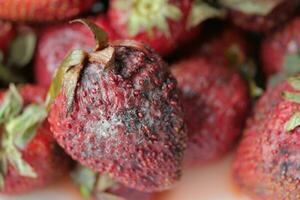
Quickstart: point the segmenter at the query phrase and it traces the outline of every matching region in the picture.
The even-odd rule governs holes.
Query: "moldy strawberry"
[[[299,178],[299,158],[300,154],[299,131],[299,111],[300,107],[299,100],[299,88],[300,79],[297,77],[281,82],[276,87],[270,87],[263,97],[259,101],[254,111],[253,115],[248,121],[246,129],[242,140],[240,144],[234,161],[233,172],[234,180],[240,188],[251,196],[256,199],[298,199],[300,191]]]
[[[181,163],[186,142],[186,134],[182,114],[182,108],[179,102],[175,79],[171,75],[165,62],[152,50],[144,45],[133,41],[121,41],[108,43],[107,35],[94,24],[86,20],[80,20],[92,30],[95,35],[97,45],[93,52],[88,53],[82,50],[75,50],[67,57],[58,70],[51,86],[48,101],[51,108],[49,119],[54,135],[58,142],[73,158],[94,171],[108,174],[120,183],[138,190],[150,192],[168,189],[180,178],[181,170]]]

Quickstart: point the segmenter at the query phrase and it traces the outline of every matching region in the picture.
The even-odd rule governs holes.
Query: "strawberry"
[[[249,98],[247,85],[239,75],[228,68],[218,65],[203,58],[192,58],[181,61],[173,66],[172,71],[178,82],[178,85],[181,91],[181,95],[185,112],[185,118],[187,123],[189,140],[188,141],[185,161],[187,166],[196,165],[200,163],[217,159],[224,155],[227,151],[231,149],[237,138],[240,135],[249,106]]]
[[[80,165],[79,164],[72,173],[72,179],[76,185],[80,188],[81,195],[87,198],[91,197],[96,200],[125,200],[151,200],[154,195],[150,193],[146,193],[134,190],[120,184],[115,181],[107,175],[103,174],[98,174],[87,168]]]
[[[1,129],[2,129],[0,149],[1,154],[0,161],[1,165],[0,176],[0,192],[5,193],[12,194],[28,192],[52,183],[61,177],[70,167],[70,163],[68,159],[61,149],[56,143],[52,135],[49,124],[45,119],[47,115],[43,101],[47,91],[43,88],[31,85],[24,85],[17,89],[13,84],[6,92],[1,92],[0,117]]]
[[[83,27],[78,24],[63,24],[45,28],[41,33],[39,39],[36,56],[34,69],[35,73],[35,78],[38,84],[45,86],[48,86],[51,82],[54,73],[57,68],[66,55],[72,50],[77,49],[91,50],[94,44],[93,36]],[[110,27],[109,23],[106,16],[101,16],[94,18],[93,17],[93,21],[103,28],[109,35],[112,40],[116,39],[117,36]]]
[[[215,63],[217,65],[222,65],[235,70],[239,72],[248,83],[251,95],[251,97],[255,97],[259,96],[262,92],[261,88],[258,87],[255,80],[255,76],[257,75],[257,70],[254,62],[251,58],[252,50],[251,45],[249,45],[243,32],[236,28],[228,26],[224,26],[217,24],[212,26],[209,24],[203,28],[206,30],[202,32],[202,37],[199,38],[191,43],[189,47],[178,53],[181,57],[189,58],[198,57],[204,57],[211,62]]]
[[[252,117],[248,120],[246,129],[242,140],[240,144],[234,161],[233,172],[234,180],[243,191],[251,196],[255,199],[298,199],[300,191],[299,184],[299,157],[300,153],[299,132],[299,110],[300,106],[298,98],[299,94],[299,78],[293,78],[288,81],[282,81],[274,87],[269,87],[267,91],[259,101],[255,109]]]
[[[217,9],[207,4],[200,0],[159,0],[155,1],[147,0],[130,0],[126,1],[120,0],[111,0],[108,14],[113,28],[119,33],[121,37],[127,39],[127,38],[144,42],[146,43],[156,50],[160,55],[165,56],[174,51],[179,45],[191,39],[190,37],[195,37],[199,31],[197,26],[203,21],[209,18],[222,16],[224,14]]]
[[[287,1],[279,0],[220,0],[220,4],[229,9],[230,10],[229,15],[230,20],[235,24],[247,30],[258,32],[268,32],[282,24],[295,15],[297,11],[300,4],[300,0],[291,0]]]
[[[87,0],[83,1],[73,0],[23,0],[0,0],[0,18],[3,19],[13,21],[39,22],[43,22],[61,20],[73,17],[90,8],[94,2],[94,0]]]
[[[284,27],[273,34],[267,37],[262,43],[261,56],[263,67],[265,74],[269,77],[277,73],[281,73],[285,77],[297,74],[300,70],[299,69],[300,58],[299,53],[300,45],[299,41],[300,37],[299,31],[300,27],[300,18],[297,18],[291,22]]]
[[[50,89],[48,105],[52,104],[49,119],[54,135],[58,142],[75,160],[97,172],[107,173],[117,181],[129,187],[148,192],[164,190],[171,187],[180,177],[181,165],[186,139],[185,126],[182,115],[182,108],[179,103],[175,79],[171,75],[165,62],[152,50],[143,44],[132,41],[121,41],[108,43],[107,35],[94,24],[87,20],[79,21],[85,23],[95,34],[97,45],[93,52],[88,53],[82,50],[73,51],[64,61],[57,72]]]

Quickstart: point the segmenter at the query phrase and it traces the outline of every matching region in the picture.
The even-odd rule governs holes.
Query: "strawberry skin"
[[[273,34],[268,36],[262,43],[261,53],[261,57],[263,65],[263,69],[266,75],[269,77],[274,74],[278,73],[282,73],[287,75],[291,75],[295,74],[300,71],[298,67],[297,63],[293,62],[290,64],[289,60],[292,60],[298,57],[298,54],[300,46],[299,40],[300,38],[299,30],[300,28],[300,18],[297,18],[291,22],[284,27]]]
[[[123,6],[122,0],[112,0],[110,3],[110,7],[108,13],[112,26],[120,35],[123,39],[131,39],[141,41],[146,43],[156,50],[160,55],[165,56],[169,54],[177,48],[179,41],[188,40],[187,38],[183,39],[184,36],[189,36],[186,30],[187,26],[186,22],[192,5],[192,0],[163,0],[153,1],[141,0],[143,1],[131,0],[127,1],[126,6]],[[134,17],[145,20],[136,25],[130,26],[130,20],[134,21]],[[152,18],[147,20],[145,15],[139,16],[139,12],[147,13],[148,16],[152,16]],[[142,11],[138,10],[144,8],[141,6],[148,6],[152,9]],[[155,11],[155,8],[164,9],[163,11]],[[173,7],[169,9],[165,11],[167,7]],[[172,12],[171,16],[167,15]],[[138,7],[134,5],[138,3]]]
[[[300,105],[296,103],[287,100],[282,97],[282,92],[300,92],[293,89],[287,81],[283,81],[275,87],[269,87],[267,91],[261,98],[255,107],[253,115],[247,122],[247,127],[244,133],[243,139],[239,145],[235,158],[233,169],[233,177],[238,186],[246,193],[255,199],[260,199],[264,200],[273,199],[298,199],[300,190],[299,187],[299,155],[300,150],[299,135],[299,128],[296,128],[290,132],[285,131],[286,124],[295,113],[299,111]]]
[[[54,96],[49,118],[54,135],[59,143],[75,160],[97,172],[107,173],[117,181],[129,187],[146,192],[160,191],[172,187],[175,182],[179,180],[181,173],[181,166],[186,139],[185,124],[183,120],[182,111],[177,92],[176,81],[171,75],[165,62],[153,50],[142,44],[132,41],[122,41],[107,43],[108,38],[98,41],[96,49],[90,53],[79,51],[75,51],[68,56],[65,63],[69,63],[69,59],[81,57],[79,64],[75,66],[71,65],[69,69],[62,65],[51,87],[53,89],[57,88],[56,81],[60,81],[61,74],[65,72],[62,88]],[[98,29],[94,34],[102,32]],[[97,40],[102,37],[96,36]],[[73,80],[68,80],[71,76]],[[87,24],[91,22],[83,22]]]
[[[29,164],[33,169],[37,175],[37,178],[32,178],[21,176],[17,170],[11,165],[9,165],[6,175],[4,177],[4,187],[0,189],[1,193],[12,194],[17,194],[31,191],[45,186],[61,178],[70,168],[70,160],[62,150],[57,144],[54,139],[48,122],[44,121],[41,126],[37,130],[37,132],[34,137],[21,151],[22,156],[23,160]],[[23,99],[25,106],[29,104],[36,103],[43,103],[47,90],[41,87],[30,85],[25,85],[21,87],[20,86],[19,91]],[[3,98],[3,92],[0,97]]]
[[[87,29],[82,26],[78,24],[63,24],[61,25],[57,25],[50,27],[45,28],[40,34],[39,39],[36,55],[35,61],[35,65],[34,70],[36,82],[40,85],[47,86],[51,83],[52,78],[55,71],[68,53],[75,49],[91,50],[94,45],[94,40],[92,35]],[[106,17],[107,16],[100,16],[95,18],[92,20],[105,30],[109,35],[112,40],[116,39],[117,37],[116,33],[112,30]]]
[[[73,17],[90,8],[94,2],[94,0],[86,0],[82,1],[78,0],[28,0],[2,0],[0,3],[0,18],[3,19],[13,21],[41,22],[53,21],[57,20],[61,20]]]
[[[185,112],[185,117],[188,129],[188,134],[189,138],[187,146],[187,150],[185,160],[187,166],[200,164],[203,162],[214,160],[219,158],[231,149],[242,129],[249,105],[249,98],[247,85],[238,74],[231,71],[228,68],[217,65],[203,58],[192,58],[181,61],[173,66],[172,71],[178,82],[178,85],[181,91],[181,95]]]
[[[15,31],[12,25],[13,24],[11,24],[7,22],[0,21],[0,51],[3,53],[5,53],[7,50],[10,43],[13,39],[15,35]]]
[[[292,0],[288,1],[283,1],[276,6],[271,12],[265,15],[261,15],[245,13],[241,11],[235,10],[231,10],[229,14],[229,18],[231,19],[233,23],[242,28],[248,30],[256,32],[268,32],[272,30],[285,22],[297,13],[297,10],[300,4],[300,0]],[[273,0],[268,0],[271,1]]]

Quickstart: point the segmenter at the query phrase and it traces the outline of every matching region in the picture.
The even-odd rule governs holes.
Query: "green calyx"
[[[249,87],[251,97],[256,98],[262,95],[263,91],[263,89],[258,86],[255,80],[255,77],[257,73],[257,68],[255,64],[252,60],[248,60],[245,58],[238,45],[233,45],[229,47],[225,53],[225,57],[226,57],[229,63],[230,67],[231,67],[239,72],[247,82]]]
[[[285,125],[285,131],[288,132],[292,131],[293,130],[299,126],[300,124],[300,112],[298,112],[294,113],[294,114]]]
[[[0,187],[4,187],[5,174],[6,176],[8,165],[13,166],[18,172],[22,176],[33,178],[37,178],[37,175],[31,166],[27,162],[23,160],[20,150],[25,148],[26,146],[31,140],[35,135],[38,128],[43,122],[47,116],[47,113],[44,105],[40,105],[34,104],[29,105],[24,108],[23,100],[17,89],[14,85],[10,85],[9,90],[6,92],[0,107],[0,121],[2,129],[2,134],[0,152]]]
[[[300,104],[300,81],[300,77],[298,76],[296,77],[292,77],[288,79],[288,83],[296,90],[299,91],[299,92],[283,92],[282,95],[285,100],[290,101]],[[292,117],[286,122],[285,127],[285,131],[288,132],[289,132],[300,126],[300,112],[295,112]]]
[[[293,54],[289,54],[285,56],[283,66],[283,70],[282,70],[276,74],[271,77],[268,82],[268,85],[274,86],[275,85],[279,82],[284,80],[288,77],[293,76],[299,73],[300,73],[300,53],[299,51]]]
[[[9,49],[9,51],[5,53],[5,60],[4,57],[4,52],[0,51],[0,78],[1,82],[5,84],[14,83],[24,83],[25,81],[24,77],[17,73],[17,68],[23,68],[29,64],[32,59],[34,55],[37,39],[36,34],[31,30],[23,30],[18,33],[18,34],[11,43]]]
[[[92,22],[86,19],[81,19],[70,22],[73,23],[78,22],[83,24],[87,26],[93,34],[96,42],[96,46],[93,52],[89,53],[82,50],[75,50],[70,53],[64,60],[56,72],[52,82],[47,96],[46,103],[47,109],[49,110],[54,100],[63,89],[64,94],[67,99],[67,116],[72,112],[77,85],[80,79],[81,73],[85,66],[87,61],[93,63],[101,64],[108,69],[114,58],[114,48],[108,45],[108,37],[106,33],[99,27]]]
[[[213,18],[221,18],[225,17],[226,13],[225,10],[214,7],[207,3],[202,0],[194,0],[190,13],[187,20],[187,29],[190,29],[197,26],[202,22],[208,19]]]
[[[16,73],[18,72],[17,68],[23,68],[29,64],[32,59],[33,58],[36,46],[37,40],[36,34],[31,30],[23,29],[25,30],[20,31],[11,43],[9,49],[9,51],[5,53],[5,60],[4,57],[4,53],[0,51],[0,78],[1,82],[8,85],[10,83],[22,83],[26,82],[24,78],[20,74]]]
[[[292,54],[285,56],[284,62],[284,66],[283,73],[287,76],[295,75],[296,74],[300,72],[300,52],[296,52],[298,53]]]
[[[248,14],[259,15],[264,16],[269,14],[274,8],[280,4],[283,0],[219,0],[220,4],[225,7],[230,9],[235,10]]]
[[[128,32],[130,36],[134,36],[142,31],[146,31],[152,37],[154,27],[161,32],[166,36],[170,36],[170,32],[168,22],[168,20],[178,21],[182,19],[183,15],[181,10],[177,7],[169,2],[169,0],[128,0],[124,1],[120,0],[116,2],[117,9],[122,10],[125,12],[131,11],[128,14]]]
[[[32,59],[34,55],[35,50],[37,41],[37,37],[35,33],[32,31],[25,31],[13,40],[10,46],[7,66],[15,66],[21,68],[29,64],[29,63]]]
[[[103,197],[99,199],[118,200],[124,200],[124,199],[115,195],[111,194],[107,192],[109,189],[112,189],[117,186],[117,183],[111,178],[108,175],[104,174],[100,175],[85,167],[80,165],[78,165],[71,175],[72,179],[80,188],[81,195],[85,198],[89,198],[93,195],[99,197]]]

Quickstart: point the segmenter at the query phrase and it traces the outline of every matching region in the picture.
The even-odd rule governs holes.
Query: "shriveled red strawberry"
[[[85,11],[91,7],[95,0],[86,0],[82,1],[74,0],[23,0],[0,0],[0,18],[3,19],[13,21],[39,22],[45,22],[50,21],[61,20],[73,17]]]
[[[54,102],[51,108],[49,120],[55,137],[63,148],[76,160],[97,172],[107,173],[122,184],[143,191],[157,191],[169,188],[180,178],[181,170],[181,163],[186,140],[185,126],[182,115],[182,108],[179,102],[175,80],[171,75],[165,62],[152,50],[140,43],[132,41],[121,41],[108,43],[107,35],[91,22],[86,20],[80,21],[88,25],[93,31],[97,40],[97,47],[90,53],[80,50],[74,51],[66,58],[57,72],[50,89],[50,97]]]
[[[247,30],[258,32],[267,32],[279,26],[296,14],[300,4],[300,0],[291,0],[287,1],[281,0],[220,0],[221,4],[230,9],[229,16],[233,23]]]
[[[94,47],[94,42],[92,34],[85,28],[78,24],[63,24],[50,27],[44,29],[40,35],[36,54],[35,65],[34,69],[35,73],[35,78],[38,84],[46,86],[50,85],[54,72],[58,68],[60,64],[67,54],[73,50],[78,49],[90,50]],[[112,30],[106,17],[107,16],[100,16],[92,20],[96,23],[96,24],[103,28],[109,35],[112,40],[117,39],[116,33]]]
[[[72,180],[80,189],[81,194],[83,197],[90,198],[97,200],[151,200],[154,195],[150,193],[146,193],[131,189],[118,183],[108,176],[108,175],[96,173],[89,169],[80,165],[79,164],[72,173]]]
[[[10,43],[13,39],[15,35],[15,31],[12,25],[13,24],[11,24],[7,22],[0,21],[0,53],[1,51],[3,55],[7,50]]]
[[[127,1],[119,0],[110,1],[109,15],[110,21],[113,27],[120,35],[123,39],[132,39],[144,42],[146,43],[156,50],[160,55],[165,56],[172,52],[182,43],[184,43],[194,37],[199,30],[197,26],[206,19],[217,16],[222,16],[222,12],[210,6],[202,1],[196,0],[159,0],[155,1],[147,0],[129,0]]]
[[[205,59],[200,58],[193,58],[181,61],[173,66],[172,71],[178,82],[182,97],[185,114],[185,118],[187,123],[189,140],[187,146],[186,158],[185,160],[187,165],[196,165],[203,162],[214,160],[219,158],[232,148],[243,127],[249,105],[249,96],[247,86],[238,73],[233,72],[229,68],[217,65]]]
[[[262,43],[261,56],[263,67],[265,74],[269,77],[277,73],[280,73],[286,76],[294,75],[300,72],[299,63],[300,65],[300,56],[299,52],[300,46],[300,35],[299,31],[300,27],[300,18],[296,18],[296,19],[288,24],[283,28],[279,30],[272,35],[268,36]]]
[[[247,193],[255,199],[298,199],[300,191],[299,182],[300,181],[299,174],[300,143],[299,142],[299,110],[300,106],[298,98],[299,92],[299,79],[292,79],[288,82],[284,80],[275,87],[270,87],[264,95],[259,101],[252,117],[248,120],[246,129],[244,135],[237,152],[233,168],[233,172],[234,180],[245,193]],[[285,97],[281,96],[284,92]]]
[[[24,85],[17,89],[13,84],[7,91],[1,93],[0,115],[1,131],[1,142],[0,147],[1,155],[0,164],[1,162],[0,179],[0,192],[3,193],[13,194],[31,191],[49,184],[61,178],[68,170],[70,166],[70,162],[60,147],[56,143],[52,135],[49,124],[45,119],[47,115],[46,109],[43,102],[46,94],[46,89],[31,85]]]

